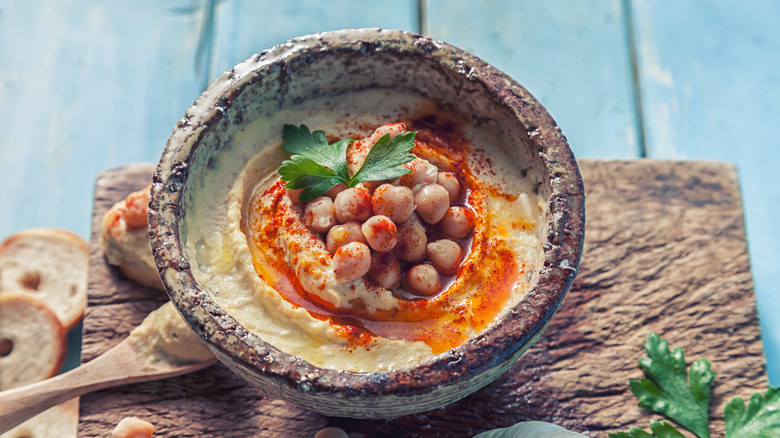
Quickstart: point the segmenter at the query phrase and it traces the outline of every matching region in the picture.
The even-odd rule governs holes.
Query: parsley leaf
[[[413,160],[415,157],[409,153],[414,146],[413,142],[416,132],[404,132],[397,135],[391,139],[389,134],[386,134],[377,141],[368,153],[364,163],[358,171],[354,174],[353,179],[360,181],[376,181],[395,178],[411,172],[401,165]]]
[[[651,421],[650,427],[653,433],[649,433],[638,427],[631,428],[628,432],[622,432],[609,434],[609,438],[650,438],[654,437],[663,438],[685,438],[685,435],[678,431],[674,426],[667,422]]]
[[[780,435],[780,387],[770,387],[763,396],[759,393],[752,395],[746,408],[743,400],[739,397],[733,398],[724,408],[726,438],[768,437]]]
[[[343,180],[326,168],[317,163],[310,158],[300,155],[293,155],[289,161],[283,162],[278,171],[282,179],[289,182],[284,186],[289,190],[303,189],[299,197],[302,202],[308,202],[324,194],[328,190]]]
[[[415,159],[414,155],[410,154],[416,132],[403,132],[391,138],[388,133],[378,140],[368,153],[362,166],[354,175],[350,176],[346,159],[347,148],[354,140],[346,139],[329,144],[323,131],[312,132],[303,124],[298,127],[286,124],[283,129],[283,149],[293,154],[290,159],[283,162],[278,171],[282,180],[288,182],[285,186],[289,190],[303,189],[299,197],[302,203],[308,202],[320,196],[339,183],[343,183],[348,187],[353,187],[361,182],[389,179],[410,173],[408,169],[400,165]]]
[[[638,361],[651,380],[629,381],[632,391],[640,400],[639,406],[662,414],[677,422],[700,437],[708,437],[708,409],[711,386],[715,375],[706,359],[700,359],[692,364],[688,376],[688,386],[685,385],[685,364],[682,351],[679,347],[670,353],[667,342],[652,332],[644,346],[649,356]],[[726,438],[764,438],[780,436],[780,387],[770,387],[764,395],[757,393],[751,396],[746,408],[744,401],[739,397],[734,398],[724,406],[724,415]],[[628,432],[610,433],[609,438],[647,438],[658,437],[678,438],[684,436],[669,423],[653,421],[650,425],[653,435],[637,427],[631,428]]]
[[[671,353],[667,342],[652,332],[644,345],[649,357],[640,358],[639,364],[648,377],[639,381],[629,381],[632,392],[639,400],[639,406],[665,415],[701,438],[709,438],[709,422],[708,411],[711,387],[715,374],[710,368],[709,362],[705,359],[698,360],[692,364],[686,380],[686,366],[682,349],[678,347]]]

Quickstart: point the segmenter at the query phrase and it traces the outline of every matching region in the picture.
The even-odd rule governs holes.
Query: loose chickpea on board
[[[136,417],[124,417],[112,431],[111,438],[151,438],[154,433],[154,426],[149,422]]]
[[[335,427],[327,427],[318,431],[314,436],[314,438],[349,438],[347,432],[342,429]]]

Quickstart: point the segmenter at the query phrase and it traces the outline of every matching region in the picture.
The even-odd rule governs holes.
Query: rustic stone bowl
[[[156,263],[168,293],[185,320],[221,362],[270,395],[326,415],[359,418],[389,418],[436,409],[468,395],[493,381],[511,366],[537,340],[561,304],[577,272],[584,235],[584,192],[578,168],[564,135],[542,105],[521,85],[480,59],[450,45],[411,33],[374,29],[362,29],[330,32],[299,38],[260,53],[220,76],[194,103],[173,130],[154,177],[149,222],[151,241]],[[538,189],[550,203],[539,279],[522,301],[495,325],[464,344],[411,368],[385,372],[359,373],[320,368],[281,351],[249,331],[216,304],[194,278],[184,245],[187,190],[209,182],[203,167],[214,165],[210,158],[224,152],[230,132],[253,117],[320,94],[370,87],[393,87],[417,92],[453,105],[459,111],[491,126],[498,134],[512,139],[530,170],[539,174]]]

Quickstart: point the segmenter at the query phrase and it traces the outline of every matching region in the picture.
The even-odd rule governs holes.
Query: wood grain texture
[[[723,435],[722,405],[733,396],[747,397],[766,388],[767,381],[745,242],[739,192],[733,166],[711,162],[665,162],[641,161],[581,161],[588,199],[585,252],[578,277],[563,306],[539,342],[504,376],[471,396],[442,409],[388,421],[368,421],[324,417],[263,395],[219,364],[197,373],[164,381],[124,386],[82,397],[80,436],[105,436],[122,417],[135,414],[156,424],[157,436],[311,436],[322,427],[333,424],[349,432],[351,437],[459,437],[532,419],[549,421],[596,437],[637,425],[646,428],[656,416],[638,408],[626,382],[643,376],[636,362],[645,354],[641,346],[650,332],[658,333],[686,351],[687,362],[706,356],[717,373],[710,416],[714,417],[713,436]],[[134,285],[106,264],[93,239],[91,260],[89,308],[84,323],[84,362],[115,344],[166,298],[160,293]],[[137,165],[104,172],[97,181],[94,225],[113,202],[148,183],[152,165]]]
[[[780,3],[770,0],[754,0],[738,3],[723,0],[702,2],[653,1],[635,0],[633,8],[637,46],[639,73],[648,155],[657,159],[712,159],[729,161],[738,167],[744,199],[748,240],[752,261],[756,293],[771,380],[775,386],[780,384],[780,319],[780,296],[776,293],[780,275],[777,265],[780,231],[777,225],[780,201],[780,186],[775,182],[780,151],[774,129],[780,117],[780,28],[777,24],[780,13]]]
[[[598,0],[585,2],[573,0],[551,2],[498,0],[475,2],[464,0],[429,0],[424,20],[427,33],[434,38],[443,40],[479,56],[508,74],[524,86],[545,106],[562,128],[577,156],[591,158],[634,158],[639,156],[638,132],[627,36],[622,5],[619,0]]]

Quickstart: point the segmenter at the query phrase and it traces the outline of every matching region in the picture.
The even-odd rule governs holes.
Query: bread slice
[[[87,242],[79,236],[63,230],[39,228],[20,232],[10,237],[0,245],[0,294],[10,292],[25,293],[39,299],[54,311],[67,331],[80,321],[87,304],[87,276],[89,249]]]
[[[64,359],[66,348],[65,332],[58,318],[45,304],[28,294],[8,293],[0,295],[0,391],[13,388],[46,379],[55,375],[59,370]]]
[[[23,423],[8,431],[0,435],[0,438],[65,438],[76,437],[78,433],[78,399],[72,400],[55,406],[29,419]]]
[[[118,267],[127,277],[148,287],[162,290],[163,286],[154,262],[148,237],[147,216],[148,210],[150,185],[143,189],[132,193],[109,209],[102,219],[101,228],[100,244],[104,251],[108,263]]]

